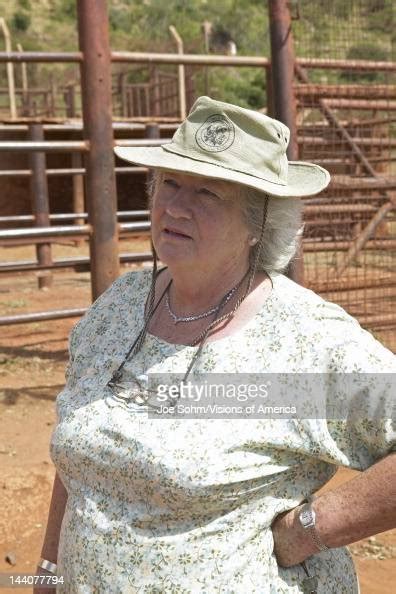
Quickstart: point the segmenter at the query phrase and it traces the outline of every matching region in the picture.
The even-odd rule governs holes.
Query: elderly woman
[[[328,302],[281,274],[295,252],[301,209],[298,197],[316,194],[328,185],[329,174],[314,164],[287,161],[288,129],[281,123],[261,114],[201,96],[169,144],[154,148],[116,148],[119,157],[155,169],[150,200],[154,269],[125,273],[96,301],[71,332],[67,385],[57,398],[57,421],[49,449],[57,471],[40,567],[63,577],[56,591],[73,594],[108,593],[288,593],[353,594],[359,591],[354,565],[345,545],[395,526],[396,488],[395,425],[391,418],[392,375],[396,370],[395,357],[338,306]],[[311,396],[320,382],[333,403],[342,396],[330,377],[352,373],[359,381],[352,395],[355,413],[333,418],[290,415],[283,417],[257,415],[250,418],[181,418],[173,414],[181,400],[180,389],[167,397],[170,415],[154,415],[146,379],[155,374],[182,374],[184,385],[195,374],[287,374],[290,378],[315,373]],[[312,495],[332,477],[340,465],[362,471],[357,477],[312,499]],[[386,373],[389,380],[384,387],[372,379]],[[298,395],[289,390],[291,402]],[[157,269],[157,257],[165,266]]]

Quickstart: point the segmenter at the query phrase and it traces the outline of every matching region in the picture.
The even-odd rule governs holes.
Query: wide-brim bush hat
[[[129,162],[151,168],[229,181],[256,189],[273,196],[286,197],[301,197],[317,194],[329,184],[330,178],[328,171],[318,165],[301,161],[288,161],[286,153],[290,137],[290,130],[283,123],[264,114],[203,96],[197,99],[188,116],[177,129],[171,141],[155,147],[125,147],[119,146],[114,149],[117,156]]]

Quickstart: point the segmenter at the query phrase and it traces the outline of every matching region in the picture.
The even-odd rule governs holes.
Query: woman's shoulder
[[[341,306],[331,301],[328,301],[312,290],[297,283],[283,274],[274,274],[273,279],[277,301],[286,309],[302,318],[308,318],[309,320],[341,322],[359,326],[358,321]]]
[[[147,284],[151,278],[152,271],[151,268],[143,268],[126,272],[119,276],[110,286],[104,294],[110,291],[110,292],[123,293],[125,289],[132,288],[142,288],[147,285]]]
[[[129,271],[121,275],[93,302],[84,315],[73,328],[70,337],[70,342],[72,349],[75,342],[82,336],[88,337],[89,333],[93,332],[97,335],[104,334],[106,330],[119,324],[125,317],[141,306],[147,292],[146,289],[149,285],[151,276],[151,269],[142,269],[138,270]]]
[[[90,307],[88,311],[95,311],[96,309],[105,307],[111,304],[122,306],[123,303],[127,303],[130,306],[135,301],[141,302],[143,296],[141,292],[147,285],[151,276],[151,269],[140,269],[138,270],[129,271],[119,276],[96,300]]]
[[[373,334],[361,327],[360,323],[341,306],[325,299],[313,291],[298,284],[284,275],[279,274],[275,276],[274,284],[278,309],[278,314],[287,319],[290,332],[293,326],[295,335],[304,336],[307,341],[312,341],[316,351],[326,351],[336,367],[348,370],[358,367],[367,371],[396,370],[396,356],[380,342]]]

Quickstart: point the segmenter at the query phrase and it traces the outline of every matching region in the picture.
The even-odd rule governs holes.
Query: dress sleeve
[[[331,403],[327,417],[327,429],[334,455],[340,464],[358,470],[364,470],[396,449],[396,356],[365,330],[352,318],[353,322],[348,325],[348,333],[344,342],[335,347],[331,354],[331,370],[337,374],[335,384],[338,389],[328,392]]]
[[[73,326],[69,335],[68,344],[68,360],[67,364],[65,368],[65,374],[66,384],[72,377],[73,364],[75,355],[77,326],[78,326],[80,320]]]

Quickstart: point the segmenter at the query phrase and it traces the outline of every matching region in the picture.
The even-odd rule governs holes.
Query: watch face
[[[307,509],[305,509],[300,513],[299,517],[300,521],[304,528],[306,527],[313,526],[315,518],[311,510]]]

